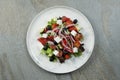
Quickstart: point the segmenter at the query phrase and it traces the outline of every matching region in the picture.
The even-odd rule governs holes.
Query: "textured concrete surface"
[[[120,27],[120,0],[0,0],[0,80],[120,80],[120,37],[119,33]],[[86,15],[93,26],[95,33],[96,40],[94,49],[93,54],[87,63],[81,68],[73,72],[72,73],[59,75],[50,73],[38,67],[32,60],[29,55],[27,51],[26,44],[26,35],[28,27],[30,23],[36,14],[37,14],[42,10],[46,8],[55,5],[62,5],[69,6],[75,8],[79,10]]]

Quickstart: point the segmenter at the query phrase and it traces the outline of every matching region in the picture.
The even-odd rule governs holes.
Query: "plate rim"
[[[30,24],[27,30],[26,39],[27,50],[30,56],[35,63],[41,68],[49,72],[58,74],[69,73],[74,71],[80,68],[88,61],[92,54],[95,46],[95,36],[93,28],[90,22],[86,16],[80,11],[74,8],[66,6],[62,6],[58,5],[60,6],[54,6],[46,8],[42,10],[34,17],[30,23]],[[93,46],[91,50],[91,52],[87,58],[85,58],[87,59],[83,61],[81,66],[72,70],[65,72],[55,72],[42,67],[41,66],[39,63],[39,62],[36,61],[32,55],[30,51],[29,44],[28,46],[29,42],[28,44],[28,38],[31,26],[33,23],[37,18],[38,17],[43,13],[49,10],[54,9],[55,8],[64,8],[72,10],[80,14],[81,16],[82,14],[82,16],[88,23],[91,27],[91,29],[93,33]]]

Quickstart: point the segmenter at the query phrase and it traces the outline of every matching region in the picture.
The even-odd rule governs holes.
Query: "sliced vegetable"
[[[45,28],[42,33],[46,33],[48,30],[49,29]]]
[[[60,44],[58,44],[59,49],[63,49],[62,45]]]
[[[52,29],[53,29],[59,26],[59,24],[55,23],[53,24],[52,25]]]
[[[62,22],[67,22],[65,21],[71,20],[65,16],[62,17]]]
[[[81,33],[77,33],[75,37],[75,40],[79,40],[83,39],[83,35]]]
[[[48,48],[46,52],[47,55],[49,56],[53,55],[53,52],[51,48]]]
[[[55,48],[56,50],[56,46],[54,45],[50,45],[50,48],[54,50]]]
[[[67,26],[71,24],[72,24],[74,23],[70,20],[69,20],[65,22],[66,27]]]
[[[66,46],[67,45],[67,41],[64,39],[63,38],[63,42]]]
[[[54,36],[49,36],[47,38],[49,41],[53,41],[54,40]]]
[[[78,32],[77,28],[74,26],[72,26],[68,28],[69,31],[76,30],[74,31]]]
[[[46,51],[43,49],[41,49],[41,54],[46,54]]]
[[[80,52],[72,54],[76,57],[78,57],[82,55],[82,52]]]
[[[63,54],[64,53],[60,50],[57,56],[60,57],[62,57]]]
[[[68,55],[67,53],[65,56],[65,59],[69,59],[70,57],[69,53]]]
[[[40,41],[43,45],[47,44],[47,39],[45,38],[39,38],[38,41]]]
[[[80,42],[79,41],[75,41],[73,45],[75,45],[73,46],[79,48],[80,46]]]

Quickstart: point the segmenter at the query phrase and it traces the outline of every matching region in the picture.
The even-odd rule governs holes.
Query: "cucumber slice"
[[[44,28],[41,28],[40,31],[41,36],[42,35],[44,30]]]
[[[46,52],[47,57],[48,56],[52,56],[53,54],[53,53],[52,49],[48,48]]]
[[[59,43],[58,46],[61,50],[62,48],[62,47]]]
[[[49,53],[48,55],[49,57],[53,55],[53,53]]]
[[[46,54],[46,52],[43,48],[40,52],[42,53],[40,54]]]
[[[51,25],[57,22],[57,18],[55,18],[51,19],[49,22],[48,20],[48,25]]]

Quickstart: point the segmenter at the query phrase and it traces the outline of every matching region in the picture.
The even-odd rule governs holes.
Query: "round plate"
[[[93,50],[95,38],[94,37],[94,32],[92,27],[90,23],[86,17],[79,11],[75,9],[69,7],[63,6],[53,6],[55,7],[51,7],[44,10],[39,13],[33,20],[30,25],[28,30],[26,39],[27,45],[28,50],[31,57],[38,66],[50,72],[57,73],[66,73],[71,72],[79,68],[84,64],[85,64],[91,55]],[[58,17],[60,16],[66,16],[72,19],[73,21],[73,19],[77,19],[78,21],[79,26],[81,29],[81,33],[82,31],[84,38],[84,42],[83,40],[85,50],[81,56],[79,57],[73,57],[65,61],[65,63],[62,63],[62,64],[58,62],[50,62],[48,57],[44,55],[40,54],[40,49],[42,48],[40,42],[37,41],[38,38],[40,34],[39,35],[41,28],[42,28],[46,27],[44,26],[47,25],[47,20],[48,22],[51,18]]]

